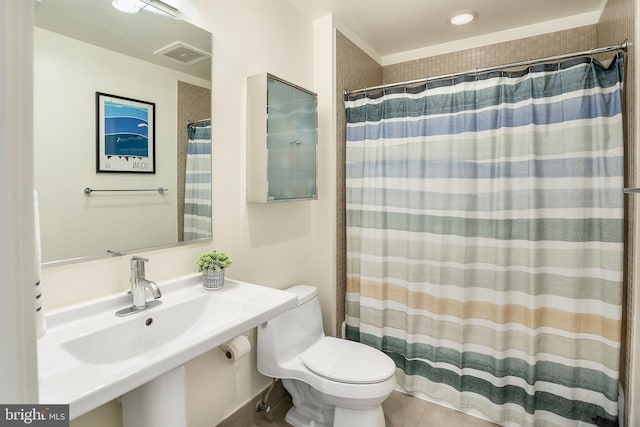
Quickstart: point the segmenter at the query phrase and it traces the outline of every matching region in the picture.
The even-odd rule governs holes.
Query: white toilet
[[[258,327],[257,342],[257,369],[266,376],[282,379],[284,386],[292,396],[293,406],[286,415],[286,421],[296,427],[351,427],[355,426],[384,427],[385,423],[381,404],[395,388],[395,365],[390,357],[378,350],[360,343],[324,336],[321,311],[316,288],[309,286],[295,286],[286,290],[298,295],[298,306],[283,313]]]

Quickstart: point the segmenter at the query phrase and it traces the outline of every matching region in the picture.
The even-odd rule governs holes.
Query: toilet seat
[[[378,350],[363,344],[332,337],[323,337],[300,354],[300,358],[306,367],[315,374],[336,382],[355,384],[370,384],[383,382],[394,375],[396,367],[393,361],[386,355]]]

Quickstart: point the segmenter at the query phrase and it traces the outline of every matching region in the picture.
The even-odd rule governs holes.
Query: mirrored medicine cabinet
[[[247,202],[262,203],[317,199],[317,94],[268,73],[264,73],[247,78]]]

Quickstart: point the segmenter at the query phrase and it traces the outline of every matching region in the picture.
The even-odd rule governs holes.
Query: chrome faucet
[[[146,258],[137,256],[133,256],[130,261],[131,273],[130,279],[131,287],[130,294],[131,292],[133,302],[132,306],[123,309],[116,312],[116,316],[124,316],[148,309],[161,304],[159,299],[162,295],[160,289],[154,282],[150,281],[145,278],[145,262],[150,261]],[[155,299],[147,302],[146,293],[147,288]]]

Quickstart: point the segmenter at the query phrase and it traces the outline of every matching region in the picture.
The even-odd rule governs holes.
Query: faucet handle
[[[145,274],[145,263],[149,261],[149,259],[143,257],[137,256],[133,256],[130,261],[131,273],[132,289],[136,286],[132,283],[140,278],[144,278]]]

